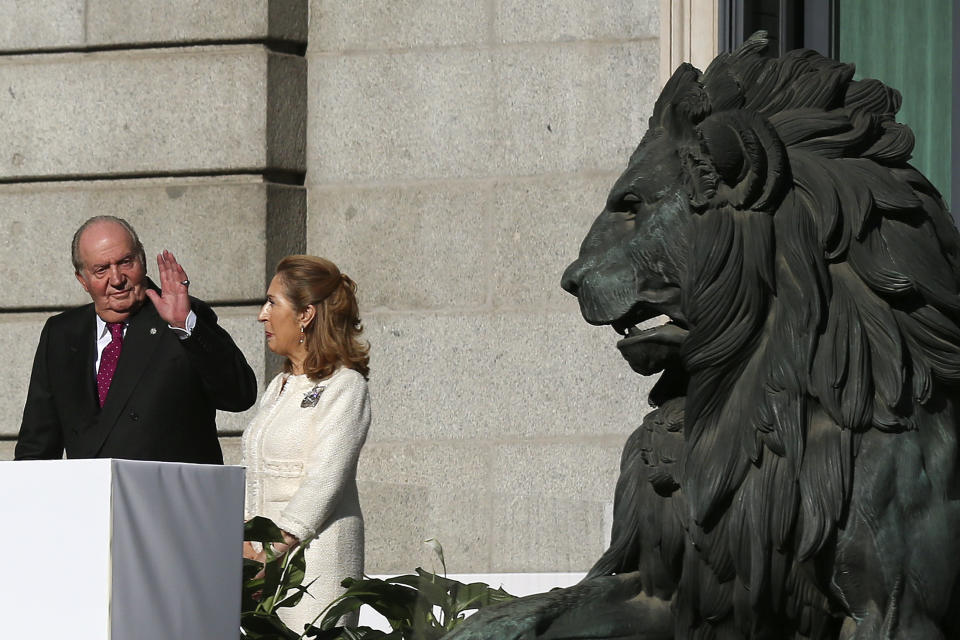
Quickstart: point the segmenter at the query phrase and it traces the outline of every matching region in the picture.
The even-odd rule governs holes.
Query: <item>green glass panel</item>
[[[838,40],[840,61],[856,63],[856,79],[875,78],[899,90],[903,96],[903,105],[897,117],[898,121],[909,125],[914,131],[916,142],[911,163],[925,174],[940,191],[949,204],[951,197],[952,24],[952,0],[838,0]]]

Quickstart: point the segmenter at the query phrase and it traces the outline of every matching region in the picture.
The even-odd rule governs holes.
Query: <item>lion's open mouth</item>
[[[625,337],[617,342],[617,347],[621,349],[628,348],[639,343],[649,343],[669,345],[679,348],[690,332],[676,324],[672,320],[660,325],[641,329],[636,326],[629,327],[624,333]]]
[[[636,325],[656,317],[657,313],[648,308],[639,306],[610,325],[623,336],[617,343],[617,347],[634,371],[643,375],[650,375],[662,371],[669,365],[676,362],[681,347],[689,332],[676,320],[668,318],[668,322],[650,327],[640,328]]]

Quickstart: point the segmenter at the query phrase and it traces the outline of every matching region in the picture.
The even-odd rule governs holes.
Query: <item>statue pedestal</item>
[[[4,549],[5,569],[0,591],[7,605],[0,619],[0,638],[68,637],[83,640],[169,640],[173,638],[234,638],[238,636],[242,563],[244,469],[232,467],[103,459],[0,462],[0,515],[0,548]]]

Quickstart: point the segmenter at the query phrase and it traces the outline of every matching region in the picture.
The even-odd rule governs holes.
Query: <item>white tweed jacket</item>
[[[259,411],[245,430],[242,438],[243,458],[246,469],[246,518],[261,515],[271,518],[277,525],[302,540],[316,536],[341,519],[354,520],[348,529],[354,531],[359,527],[359,546],[362,550],[362,518],[356,484],[357,463],[371,420],[370,404],[366,380],[353,369],[340,368],[331,376],[318,384],[301,375],[280,374],[272,380],[261,399]],[[334,541],[336,535],[322,536]],[[327,552],[338,553],[337,549],[329,548]]]

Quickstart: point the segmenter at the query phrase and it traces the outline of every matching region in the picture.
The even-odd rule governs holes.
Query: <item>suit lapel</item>
[[[124,338],[122,349],[106,400],[97,423],[94,445],[94,450],[98,452],[117,421],[142,376],[153,360],[153,354],[161,342],[166,329],[166,323],[160,318],[152,304],[147,300],[141,310],[130,318]]]
[[[88,423],[97,410],[95,391],[96,386],[94,368],[96,352],[96,326],[94,309],[92,303],[85,312],[81,321],[72,327],[70,332],[66,335],[66,358],[63,364],[66,375],[62,378],[73,382],[63,385],[64,388],[56,391],[65,395],[66,399],[65,405],[76,409],[79,415],[85,417],[84,423]]]

